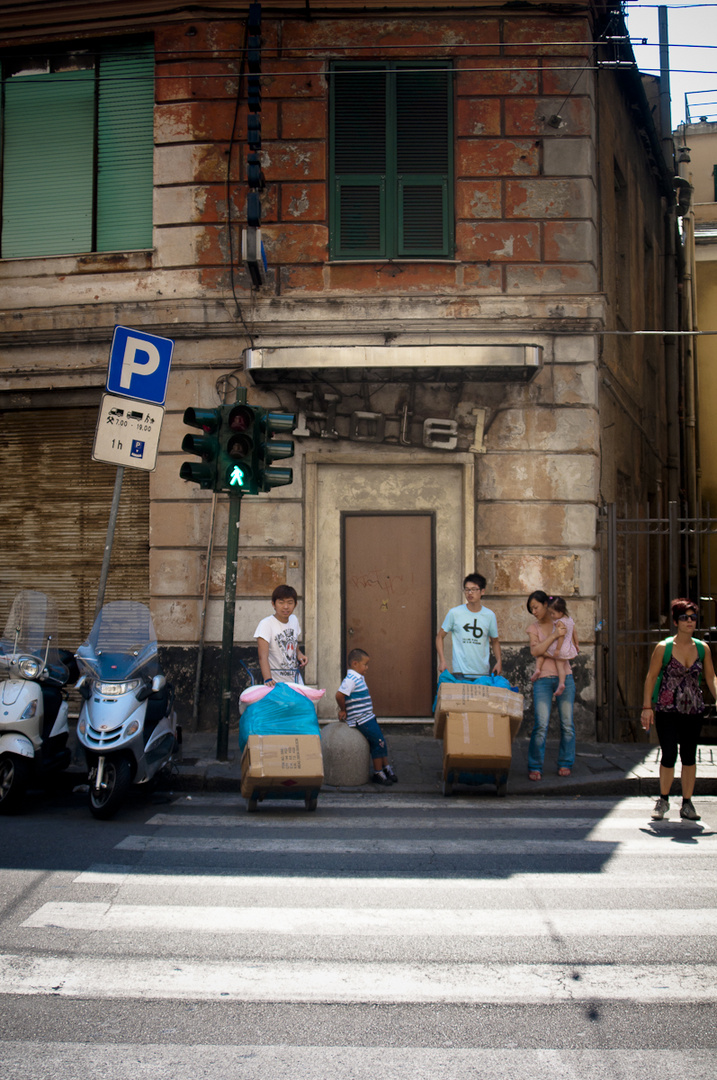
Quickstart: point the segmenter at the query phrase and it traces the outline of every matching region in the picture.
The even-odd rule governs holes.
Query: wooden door
[[[377,716],[430,717],[435,684],[434,625],[434,531],[432,514],[343,514],[343,656],[356,646],[363,649],[372,657],[367,679]]]

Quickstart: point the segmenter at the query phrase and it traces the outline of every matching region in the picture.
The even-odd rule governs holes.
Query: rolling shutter
[[[98,113],[97,229],[96,250],[103,251],[151,248],[152,240],[154,62],[152,44],[141,43],[130,46],[124,51],[103,52],[100,58]]]
[[[0,631],[16,592],[24,588],[39,589],[56,597],[59,613],[59,646],[75,650],[92,626],[116,471],[115,467],[90,460],[97,416],[97,408],[65,408],[48,410],[7,411],[0,414],[0,451],[3,463],[4,482],[0,516]],[[124,478],[105,599],[132,599],[147,603],[149,592],[149,480],[147,472],[126,468]]]
[[[17,76],[5,82],[4,110],[2,257],[40,256],[92,250],[92,208],[93,204],[95,79],[93,70],[78,70],[47,75]]]

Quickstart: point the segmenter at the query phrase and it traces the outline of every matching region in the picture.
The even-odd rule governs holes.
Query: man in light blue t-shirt
[[[463,583],[466,602],[449,610],[436,637],[436,645],[439,661],[439,673],[448,669],[443,650],[444,639],[450,632],[452,641],[452,666],[454,677],[473,677],[490,674],[490,653],[492,648],[495,661],[492,671],[497,675],[501,674],[502,668],[501,652],[495,613],[482,605],[482,596],[486,587],[486,578],[474,572],[466,577]]]

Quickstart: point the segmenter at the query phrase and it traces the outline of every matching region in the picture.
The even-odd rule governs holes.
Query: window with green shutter
[[[362,63],[344,62],[334,64],[331,69],[330,254],[335,259],[408,258],[452,257],[453,251],[453,206],[452,69],[443,63],[418,61]]]
[[[152,244],[154,61],[152,42],[139,40],[49,55],[2,57],[2,221],[0,237],[0,256],[7,258],[151,248]]]

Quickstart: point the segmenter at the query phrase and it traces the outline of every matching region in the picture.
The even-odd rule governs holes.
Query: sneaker
[[[669,799],[660,796],[656,801],[652,816],[652,820],[662,820],[669,809]]]
[[[378,772],[374,772],[371,777],[371,782],[375,784],[386,786],[391,786],[392,782],[389,778],[382,770]]]
[[[394,784],[398,782],[398,778],[392,767],[389,766],[384,768],[384,772],[388,779]]]
[[[701,820],[701,817],[697,813],[690,799],[683,799],[682,805],[680,811],[680,817],[687,820],[696,821]]]

